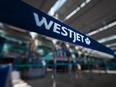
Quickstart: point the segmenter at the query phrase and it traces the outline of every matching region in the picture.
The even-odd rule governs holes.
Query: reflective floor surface
[[[62,73],[64,72],[56,73],[55,76],[55,80],[54,77],[53,72],[48,72],[46,76],[44,77],[36,78],[32,78],[28,80],[24,80],[32,87],[116,87],[116,74],[99,73],[84,72],[76,73],[72,72],[68,73]]]

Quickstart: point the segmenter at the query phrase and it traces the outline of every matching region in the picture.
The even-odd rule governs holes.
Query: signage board
[[[110,49],[101,44],[89,37],[82,33],[78,31],[77,30],[79,29],[74,29],[67,25],[55,19],[36,9],[20,0],[0,0],[0,12],[1,10],[0,17],[0,22],[1,22],[15,26],[26,30],[36,32],[36,33],[44,35],[50,37],[67,42],[78,45],[92,49],[106,53],[113,55],[114,55],[114,52]]]

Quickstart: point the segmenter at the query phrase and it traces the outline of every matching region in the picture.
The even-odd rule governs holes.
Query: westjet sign
[[[89,48],[106,53],[113,55],[114,55],[114,52],[108,48],[94,40],[78,31],[75,29],[74,29],[51,17],[36,9],[32,7],[20,0],[0,0],[0,22],[6,23],[29,31],[37,32],[36,33],[44,35],[50,37],[67,42],[78,45]]]
[[[40,21],[39,15],[37,13],[33,13],[36,24],[38,27],[44,26],[46,30],[50,30],[54,33],[58,34],[62,36],[62,38],[66,37],[72,40],[73,43],[77,42],[76,41],[87,44],[88,45],[90,45],[90,41],[91,42],[88,37],[86,37],[76,32],[71,29],[69,29],[66,27],[59,24],[58,23],[51,20],[48,22],[47,23],[47,19],[44,17],[43,16],[41,20]]]

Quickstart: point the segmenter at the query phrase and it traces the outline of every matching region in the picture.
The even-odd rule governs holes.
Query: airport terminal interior
[[[65,27],[62,28],[62,32],[59,32],[60,25],[56,25],[58,29],[54,31],[63,35],[60,40],[59,39],[41,34],[34,32],[34,28],[32,29],[33,31],[16,26],[12,25],[13,24],[3,22],[0,17],[0,87],[116,87],[116,0],[20,0],[27,5],[32,7],[44,13],[50,17],[50,16],[64,24],[69,26],[75,30],[81,32],[83,36],[84,34],[96,41],[101,45],[108,49],[114,53],[114,55],[108,54],[110,53],[105,53],[105,49],[101,48],[102,52],[85,46],[81,46],[80,42],[74,43],[69,42],[64,40],[64,37],[68,34]],[[83,42],[84,45],[83,39],[82,35],[76,37],[77,40]],[[73,31],[69,30],[70,35],[69,37],[70,39]],[[47,30],[51,22],[49,24],[45,24]],[[20,25],[20,21],[13,19]],[[7,6],[9,0],[5,0]],[[55,35],[48,31],[48,34]],[[94,47],[96,48],[98,47],[95,43]],[[6,17],[5,19],[9,20],[10,19]],[[0,2],[5,1],[4,0],[0,0]],[[0,14],[0,16],[3,10],[4,13],[4,8]],[[31,20],[27,20],[31,23]],[[13,2],[14,0],[10,0]],[[7,15],[11,12],[7,11],[9,12]],[[35,15],[39,20],[39,18]],[[21,8],[21,6],[18,7]],[[42,28],[37,28],[40,29]]]

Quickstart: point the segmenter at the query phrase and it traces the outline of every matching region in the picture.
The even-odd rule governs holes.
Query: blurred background
[[[0,72],[2,76],[3,74],[2,69],[9,67],[7,72],[7,77],[2,78],[6,78],[4,87],[116,87],[116,56],[114,56],[94,50],[82,47],[82,46],[72,44],[62,41],[57,40],[52,38],[29,31],[24,30],[20,28],[16,27],[0,22],[0,67],[1,71]],[[116,55],[116,0],[21,0],[29,5],[45,13],[46,14],[51,16],[60,21],[85,34],[114,51]],[[3,67],[3,64],[7,65]]]

